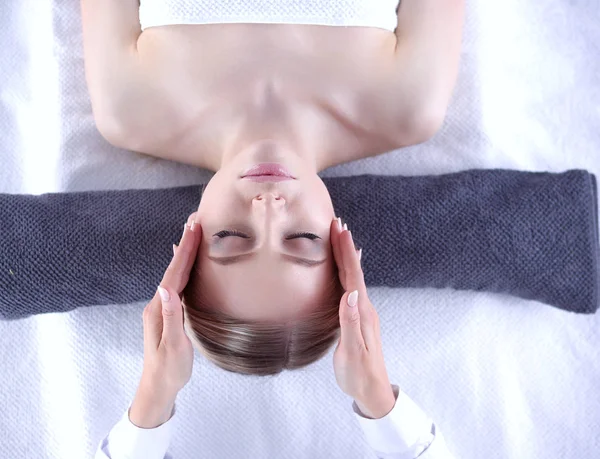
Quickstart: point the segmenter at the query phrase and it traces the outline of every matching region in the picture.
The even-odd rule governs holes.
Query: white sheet
[[[384,349],[390,377],[435,419],[457,459],[593,458],[600,452],[600,396],[600,316],[573,315],[539,303],[493,294],[426,289],[371,290],[381,318]],[[326,176],[366,173],[419,175],[444,173],[474,168],[503,168],[557,172],[580,167],[600,175],[600,14],[596,1],[470,0],[468,10],[460,78],[444,128],[430,143],[328,170]],[[78,0],[4,0],[0,8],[0,154],[0,192],[23,193],[176,186],[200,183],[210,175],[195,168],[113,149],[95,131],[85,84]],[[90,458],[99,442],[123,413],[136,389],[143,362],[142,303],[127,306],[91,307],[64,314],[53,314],[0,324],[1,364],[0,379],[0,458]],[[227,374],[197,355],[192,380],[179,396],[179,427],[170,449],[176,458],[372,458],[353,419],[351,400],[336,387],[330,355],[307,369],[270,378],[250,378]]]

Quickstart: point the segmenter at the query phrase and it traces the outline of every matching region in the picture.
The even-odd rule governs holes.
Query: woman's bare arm
[[[397,109],[394,115],[403,146],[422,142],[433,136],[442,125],[457,78],[463,28],[465,0],[402,0],[398,12],[398,18],[396,56],[396,67],[393,73],[393,81],[390,86],[393,93],[391,97]]]
[[[139,0],[81,0],[86,77],[97,127],[103,136],[111,143],[126,148],[128,129],[124,122],[126,115],[130,114],[140,96],[140,91],[143,91],[140,65],[138,60],[137,41],[141,33],[139,18]]]

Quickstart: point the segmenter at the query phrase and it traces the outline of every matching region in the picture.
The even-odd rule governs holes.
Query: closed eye
[[[213,235],[220,238],[224,238],[232,236],[241,238],[250,239],[250,236],[247,235],[238,231],[232,230],[223,230]],[[322,239],[315,234],[306,232],[297,233],[290,235],[284,239],[289,240],[300,238],[306,238],[311,240]]]
[[[230,237],[228,236],[234,236],[248,239],[251,238],[243,233],[236,231],[223,230],[213,235],[220,238]]]
[[[311,240],[320,239],[322,239],[320,237],[312,233],[308,233],[304,232],[305,233],[297,233],[286,237],[286,240],[288,240],[300,238],[307,238]]]

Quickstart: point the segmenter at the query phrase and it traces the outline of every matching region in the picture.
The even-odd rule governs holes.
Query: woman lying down
[[[330,196],[318,173],[326,168],[426,141],[438,130],[444,118],[457,75],[465,0],[367,0],[307,1],[299,0],[227,2],[216,0],[109,0],[82,0],[86,74],[95,120],[100,133],[114,146],[215,171],[191,219],[156,294],[144,311],[144,368],[138,391],[128,411],[99,446],[96,458],[166,458],[177,393],[190,380],[194,347],[215,364],[228,371],[252,375],[270,375],[307,366],[323,357],[335,344],[334,373],[340,389],[355,400],[352,406],[368,442],[380,458],[450,458],[439,429],[399,387],[390,383],[383,358],[378,315],[370,301],[349,227],[336,218]]]

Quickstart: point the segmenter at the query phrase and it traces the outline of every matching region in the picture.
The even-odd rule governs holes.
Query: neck
[[[237,122],[232,125],[228,138],[223,146],[220,161],[221,168],[238,161],[247,155],[258,162],[276,162],[301,164],[307,169],[318,173],[320,159],[323,153],[321,149],[324,143],[311,134],[316,120],[314,115],[309,108],[297,103],[292,106],[285,104],[271,91],[266,91],[259,100],[254,101],[250,109],[241,106],[239,111],[240,117]]]

